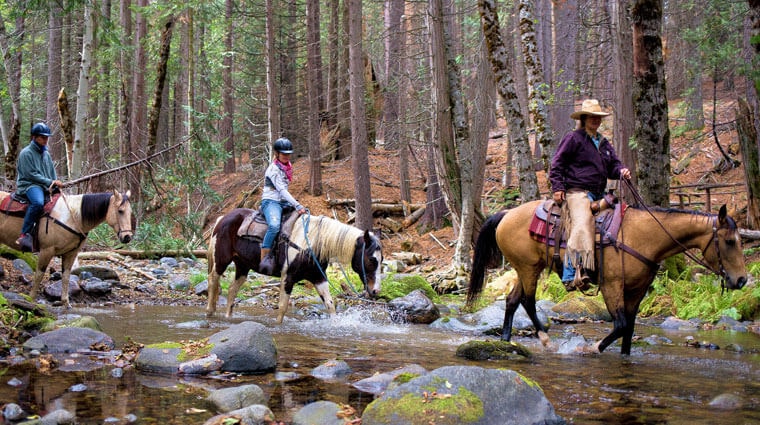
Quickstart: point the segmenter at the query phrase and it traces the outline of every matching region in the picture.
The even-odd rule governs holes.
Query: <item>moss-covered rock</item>
[[[435,303],[439,302],[439,296],[429,283],[422,276],[416,275],[395,275],[390,278],[386,279],[382,282],[382,288],[378,297],[387,301],[402,297],[418,289],[424,292],[429,299]]]
[[[517,360],[529,358],[533,355],[527,348],[520,344],[511,341],[493,340],[488,340],[484,341],[470,341],[461,345],[457,349],[456,356],[471,360],[495,360],[500,359]]]

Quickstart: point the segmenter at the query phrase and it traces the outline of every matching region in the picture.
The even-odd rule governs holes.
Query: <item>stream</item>
[[[11,401],[39,414],[62,407],[76,413],[78,424],[101,424],[133,414],[139,424],[201,424],[216,414],[204,400],[209,390],[251,383],[258,384],[269,398],[269,406],[277,420],[288,423],[301,407],[313,401],[326,400],[349,405],[360,413],[375,397],[351,387],[350,383],[409,364],[418,364],[429,370],[448,365],[477,365],[485,368],[510,368],[539,383],[558,414],[572,424],[760,424],[760,336],[752,333],[723,331],[673,331],[638,323],[636,335],[668,342],[653,345],[635,344],[631,356],[620,356],[618,342],[598,355],[559,354],[556,345],[578,333],[593,343],[611,331],[611,323],[554,324],[549,333],[554,347],[543,348],[536,338],[514,337],[536,353],[531,360],[473,362],[455,356],[458,344],[485,337],[438,330],[425,325],[402,325],[379,320],[372,312],[355,307],[328,319],[307,319],[288,316],[282,326],[274,325],[275,312],[255,307],[237,307],[234,318],[227,322],[219,316],[207,322],[202,307],[152,306],[120,306],[98,308],[74,308],[73,313],[94,316],[120,349],[129,338],[145,345],[165,341],[200,340],[236,322],[256,321],[270,327],[278,349],[277,373],[224,379],[149,375],[125,367],[122,377],[113,377],[112,366],[88,371],[42,373],[26,364],[1,369],[0,406]],[[310,377],[309,370],[331,359],[345,360],[354,372],[343,382],[326,382]],[[684,344],[688,336],[723,347],[733,344],[742,350],[698,348]],[[720,395],[735,397],[732,406],[711,407],[710,402]],[[7,384],[13,377],[24,383],[15,387]],[[297,379],[282,380],[279,376],[297,374]]]

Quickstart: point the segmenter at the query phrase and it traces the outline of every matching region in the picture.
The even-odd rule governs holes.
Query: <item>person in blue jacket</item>
[[[261,245],[261,258],[259,266],[259,272],[268,275],[273,273],[275,266],[275,260],[272,251],[273,246],[280,229],[283,209],[289,206],[295,209],[298,214],[304,214],[306,210],[290,193],[288,189],[293,177],[293,170],[290,158],[293,151],[293,144],[288,138],[279,138],[274,143],[274,158],[266,170],[261,204],[260,208],[268,224],[268,228]]]
[[[16,243],[22,251],[31,252],[33,248],[31,233],[43,211],[46,194],[54,189],[62,188],[63,184],[57,177],[55,166],[47,148],[48,139],[51,134],[50,128],[44,123],[40,122],[33,125],[31,132],[31,142],[20,152],[17,163],[17,177],[16,194],[25,197],[29,203],[25,215],[20,235]]]
[[[587,289],[591,280],[584,270],[594,270],[594,227],[591,203],[602,200],[609,179],[629,179],[631,175],[629,169],[624,166],[616,154],[613,145],[598,130],[604,117],[611,114],[603,111],[596,98],[582,101],[581,109],[572,113],[571,118],[580,121],[577,129],[566,134],[560,142],[552,160],[549,177],[555,203],[564,207],[563,216],[567,218],[569,231],[562,280],[567,290]],[[579,267],[582,271],[577,273]]]

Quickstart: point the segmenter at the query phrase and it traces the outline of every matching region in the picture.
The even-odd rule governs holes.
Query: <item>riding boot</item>
[[[271,249],[265,248],[261,248],[261,257],[259,265],[259,273],[267,275],[272,275],[275,267],[275,259],[271,252]]]
[[[16,241],[16,243],[20,248],[22,252],[33,252],[33,243],[31,235],[29,233],[25,233],[20,235],[20,236]]]

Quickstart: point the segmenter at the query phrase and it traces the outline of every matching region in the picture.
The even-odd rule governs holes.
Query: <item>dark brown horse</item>
[[[334,259],[344,264],[349,264],[359,276],[369,297],[376,297],[380,291],[382,263],[382,248],[378,238],[371,233],[323,216],[304,215],[295,221],[289,240],[279,242],[278,257],[282,259],[280,295],[277,323],[281,323],[288,307],[290,295],[295,284],[303,279],[313,283],[330,314],[335,314],[335,306],[330,293],[326,273],[329,260]],[[260,241],[246,237],[238,237],[238,230],[246,217],[254,211],[249,209],[235,209],[218,220],[213,230],[208,252],[208,300],[206,315],[211,317],[215,312],[220,290],[219,280],[231,262],[235,263],[235,280],[228,288],[226,317],[231,318],[236,295],[251,269],[258,271],[260,256]]]
[[[618,246],[605,246],[603,254],[603,269],[599,277],[601,291],[608,310],[613,318],[614,328],[610,334],[597,343],[596,347],[600,353],[617,339],[622,337],[621,354],[630,354],[635,320],[640,304],[655,276],[659,263],[671,256],[692,249],[702,250],[702,264],[723,278],[725,287],[732,289],[741,289],[747,281],[741,241],[735,221],[729,216],[724,204],[718,215],[699,212],[657,208],[651,209],[632,207],[627,208],[617,236]],[[476,243],[467,298],[468,305],[472,305],[482,291],[487,267],[497,265],[502,255],[516,270],[518,279],[507,299],[501,339],[508,341],[511,337],[513,316],[519,304],[523,305],[544,344],[548,343],[548,334],[536,316],[535,297],[538,277],[547,266],[547,247],[545,243],[533,240],[529,234],[529,228],[535,209],[545,201],[534,201],[489,217],[482,227]],[[560,258],[564,258],[564,249],[560,249]]]
[[[75,260],[87,237],[89,232],[104,221],[114,229],[120,242],[129,243],[134,235],[135,220],[132,214],[129,191],[123,194],[115,190],[111,192],[77,195],[61,195],[49,213],[45,213],[39,222],[38,238],[39,254],[30,295],[33,299],[37,296],[42,278],[49,263],[54,256],[60,256],[62,271],[62,292],[61,301],[66,308],[70,307],[68,290],[70,273]],[[0,217],[0,242],[13,248],[24,221],[23,213],[18,214],[2,213]],[[0,203],[9,196],[9,193],[0,191]]]

